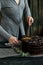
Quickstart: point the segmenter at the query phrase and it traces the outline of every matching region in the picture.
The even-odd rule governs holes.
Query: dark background
[[[34,19],[34,22],[31,27],[31,36],[34,35],[38,35],[43,36],[43,0],[28,0],[29,8],[30,6],[31,13]],[[27,34],[27,25],[26,27],[27,23],[25,23],[25,29]]]

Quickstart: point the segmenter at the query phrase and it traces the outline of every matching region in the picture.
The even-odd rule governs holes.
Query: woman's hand
[[[9,43],[12,44],[18,44],[19,42],[17,38],[13,36],[12,35],[9,39]]]
[[[31,17],[27,17],[27,21],[29,26],[31,26],[34,21],[34,19],[30,16]]]

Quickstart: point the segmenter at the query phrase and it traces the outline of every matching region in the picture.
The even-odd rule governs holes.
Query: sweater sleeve
[[[1,1],[0,3],[0,12],[1,10]]]
[[[29,6],[27,0],[23,0],[25,1],[25,11],[24,9],[26,17],[31,16],[31,14]]]
[[[8,40],[12,35],[8,34],[3,28],[0,24],[0,35],[4,37]]]
[[[11,35],[7,32],[5,31],[1,25],[1,24],[0,25],[0,35],[4,37],[8,40],[10,37],[11,36],[13,35]],[[0,23],[1,23],[1,18],[2,20],[1,13],[1,1],[0,4]]]

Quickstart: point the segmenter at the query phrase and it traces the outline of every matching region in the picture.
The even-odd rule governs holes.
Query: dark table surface
[[[0,60],[0,65],[43,65],[43,57],[16,57],[12,56],[14,57],[9,57],[1,59]]]
[[[43,54],[37,55],[32,55],[28,57],[20,57],[16,55],[16,57],[13,50],[14,49],[8,48],[0,48],[0,65],[39,65],[37,64],[42,65],[43,65]]]
[[[3,46],[3,47],[2,49],[0,45],[0,65],[39,65],[37,64],[42,65],[43,65],[43,54],[35,55],[31,55],[27,57],[23,57],[19,56],[19,55],[18,53],[17,55],[14,51],[13,49],[8,47],[9,48],[7,48]],[[16,55],[15,57],[15,53],[16,54]]]

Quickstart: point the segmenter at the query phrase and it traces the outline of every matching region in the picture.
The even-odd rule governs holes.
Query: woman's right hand
[[[13,36],[12,35],[9,39],[9,43],[12,44],[18,44],[19,42],[17,38]]]

